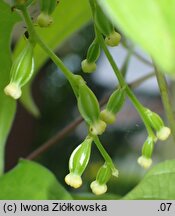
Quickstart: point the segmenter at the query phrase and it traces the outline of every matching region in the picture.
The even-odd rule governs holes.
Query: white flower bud
[[[147,158],[144,156],[140,156],[142,157],[139,157],[137,161],[139,165],[143,167],[144,169],[148,169],[151,165],[152,163],[152,159],[151,158]]]
[[[65,182],[69,185],[74,188],[78,188],[82,185],[82,181],[81,176],[78,175],[73,173],[68,173],[70,174],[66,175],[65,180]]]
[[[14,83],[11,83],[7,85],[4,89],[5,94],[12,97],[12,98],[16,99],[20,98],[21,94],[22,94],[21,89],[18,85]]]
[[[105,193],[106,193],[107,189],[107,185],[105,184],[100,185],[98,182],[99,181],[93,181],[90,186],[90,187],[92,191],[95,195],[101,195]]]
[[[163,126],[165,127],[162,127],[159,131],[158,130],[156,134],[158,139],[162,140],[166,140],[169,136],[171,132],[170,128]]]

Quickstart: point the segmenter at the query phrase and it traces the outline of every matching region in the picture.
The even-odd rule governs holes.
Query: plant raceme
[[[119,85],[110,96],[108,101],[104,110],[100,111],[99,103],[94,93],[88,86],[83,78],[79,75],[75,75],[69,71],[62,62],[48,47],[39,36],[35,30],[34,24],[31,19],[27,8],[35,1],[29,0],[15,0],[13,7],[15,10],[19,10],[25,20],[29,37],[26,41],[25,47],[19,55],[14,61],[11,70],[9,83],[4,90],[5,94],[17,100],[21,96],[22,92],[21,88],[30,80],[34,69],[33,51],[36,43],[47,53],[47,54],[61,70],[69,81],[73,91],[77,100],[77,105],[80,113],[87,125],[87,135],[85,139],[72,153],[69,160],[69,173],[65,178],[65,182],[72,187],[77,188],[82,185],[82,176],[89,162],[91,153],[91,147],[93,142],[95,143],[101,154],[104,159],[104,164],[100,168],[96,176],[96,180],[91,183],[90,187],[96,195],[104,194],[107,190],[107,183],[112,175],[118,177],[118,171],[113,163],[111,158],[102,145],[98,137],[105,132],[107,125],[115,123],[118,112],[121,110],[125,102],[127,95],[142,118],[148,132],[148,136],[142,147],[142,155],[138,158],[138,162],[142,167],[146,169],[150,167],[152,163],[152,156],[155,142],[158,140],[165,140],[169,137],[171,130],[165,126],[160,116],[142,105],[135,96],[125,81],[117,67],[106,46],[117,46],[119,43],[121,38],[120,34],[116,32],[113,25],[106,16],[103,11],[95,0],[90,0],[94,23],[95,38],[88,49],[86,59],[81,62],[82,70],[86,73],[90,73],[96,70],[96,62],[100,56],[101,48],[103,49],[119,81]],[[40,27],[48,27],[52,22],[51,15],[57,5],[57,1],[55,0],[48,1],[40,0],[40,13],[37,19],[37,22]]]

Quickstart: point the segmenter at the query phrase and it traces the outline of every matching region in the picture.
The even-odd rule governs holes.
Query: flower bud
[[[98,101],[96,97],[89,87],[85,84],[83,84],[83,83],[79,85],[78,100],[78,107],[80,112],[82,116],[89,125],[93,124],[95,122],[99,119],[100,111],[99,105]]]
[[[21,95],[21,87],[23,87],[30,79],[34,71],[34,65],[33,50],[34,46],[29,41],[26,47],[25,47],[21,53],[17,58],[12,65],[12,67],[10,73],[10,83],[6,86],[4,90],[5,94],[10,96],[15,99],[18,99]]]
[[[119,112],[123,105],[125,101],[125,96],[126,96],[125,92],[125,88],[118,88],[118,89],[114,91],[110,97],[106,106],[106,110],[107,110],[112,113],[115,114],[118,112]]]
[[[80,187],[82,183],[81,176],[83,173],[89,161],[91,150],[92,139],[93,140],[91,137],[87,137],[77,148],[73,151],[69,160],[69,170],[70,172],[65,178],[66,183],[71,186],[75,188],[76,188]]]
[[[156,134],[158,139],[162,140],[166,140],[169,136],[171,132],[171,130],[167,127],[165,127],[164,123],[160,116],[156,113],[151,111],[152,110],[146,109],[145,108],[145,113],[148,119],[151,126],[155,131],[156,129]]]
[[[111,46],[111,47],[118,46],[120,42],[121,38],[121,35],[115,31],[114,31],[109,34],[111,35],[106,36],[105,41],[106,45]]]
[[[100,116],[101,119],[108,124],[113,124],[116,120],[116,118],[115,114],[114,114],[106,109],[102,110],[104,111],[101,111]]]
[[[117,112],[119,112],[119,111],[122,107],[125,101],[125,93],[124,88],[120,88],[115,91],[114,91],[110,97],[106,106],[106,109],[101,112],[100,114],[100,118],[108,124],[111,124],[115,122],[116,117],[115,117]]]
[[[92,191],[95,195],[101,195],[105,193],[106,193],[107,189],[107,185],[106,184],[100,185],[102,184],[99,184],[96,180],[92,182],[90,186],[90,187]]]
[[[106,127],[106,123],[103,121],[99,119],[98,120],[90,125],[89,130],[90,134],[95,135],[99,135],[103,134],[104,130],[105,132]]]
[[[149,136],[144,143],[143,147],[142,148],[142,156],[138,158],[138,164],[142,166],[142,167],[146,169],[150,167],[152,163],[152,158],[151,160],[153,150],[154,148],[154,137]]]
[[[158,139],[163,140],[163,141],[167,139],[169,136],[171,132],[170,128],[163,126],[165,127],[162,127],[159,131],[158,130],[156,134]]]
[[[40,10],[41,12],[37,18],[37,22],[40,27],[46,27],[50,26],[53,22],[53,20],[51,16],[51,15],[56,7],[58,2],[57,0],[40,0]]]
[[[139,157],[137,161],[139,165],[143,167],[144,169],[148,169],[151,165],[152,163],[152,159],[151,158],[147,158],[144,156],[140,156],[142,157]]]
[[[87,53],[87,58],[84,60],[83,60],[81,64],[83,72],[87,73],[91,73],[96,70],[96,63],[95,63],[97,60],[100,54],[100,46],[97,40],[95,39],[90,46]]]
[[[112,175],[112,171],[110,167],[105,163],[99,170],[96,177],[96,180],[92,182],[90,186],[92,190],[93,193],[97,195],[99,195],[103,194],[107,191],[107,187],[106,183],[108,182]]]
[[[37,22],[40,27],[46,27],[50,26],[53,22],[53,21],[52,17],[48,14],[43,12],[41,12],[37,18]]]
[[[88,62],[88,60],[86,59],[82,61],[81,65],[83,72],[87,73],[91,73],[95,71],[96,69],[96,63],[94,62]]]
[[[81,176],[73,173],[68,173],[70,174],[66,175],[65,180],[65,182],[69,185],[74,188],[79,188],[82,184],[82,180]]]

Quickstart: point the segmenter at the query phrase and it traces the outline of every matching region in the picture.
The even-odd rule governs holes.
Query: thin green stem
[[[156,76],[160,91],[162,102],[164,107],[168,122],[169,122],[169,125],[172,133],[171,133],[175,144],[175,125],[174,120],[175,120],[172,108],[171,103],[168,92],[168,88],[166,80],[164,75],[158,70],[156,66],[155,65],[155,70]]]
[[[134,94],[125,81],[116,64],[112,56],[106,46],[103,39],[102,35],[96,29],[98,37],[98,38],[103,50],[111,65],[115,74],[118,79],[120,86],[123,87],[125,86],[126,92],[128,96],[137,110],[144,123],[146,128],[149,135],[153,137],[155,136],[150,126],[146,116],[145,116],[144,112],[144,108],[143,106],[138,100]]]
[[[118,171],[115,167],[111,158],[106,151],[100,141],[98,136],[93,136],[93,139],[96,145],[104,159],[107,164],[111,167],[112,173],[114,176],[118,177]]]
[[[64,128],[52,137],[47,141],[40,146],[40,147],[35,150],[29,155],[25,158],[31,160],[32,160],[36,158],[44,153],[53,146],[57,144],[62,140],[71,132],[83,121],[82,117],[79,116],[77,119],[69,124]],[[128,84],[131,88],[135,88],[136,87],[140,84],[154,75],[154,73],[151,73],[138,79],[129,84]],[[109,95],[107,94],[100,102],[100,106],[102,106],[107,103],[107,102],[109,98],[110,94]]]
[[[21,11],[22,11],[23,16],[31,39],[32,40],[38,43],[40,46],[48,55],[52,60],[60,69],[64,74],[66,77],[71,83],[74,82],[74,78],[72,73],[69,70],[59,58],[46,44],[40,37],[35,30],[33,26],[33,24],[29,14],[27,10],[28,9],[24,7]]]

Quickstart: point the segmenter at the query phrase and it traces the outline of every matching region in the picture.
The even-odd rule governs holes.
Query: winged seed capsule
[[[34,60],[33,53],[34,45],[32,44],[28,41],[26,46],[23,50],[19,55],[12,65],[12,67],[10,73],[10,82],[4,89],[5,94],[10,96],[15,99],[18,99],[21,95],[22,94],[21,89],[30,79],[34,71]]]

